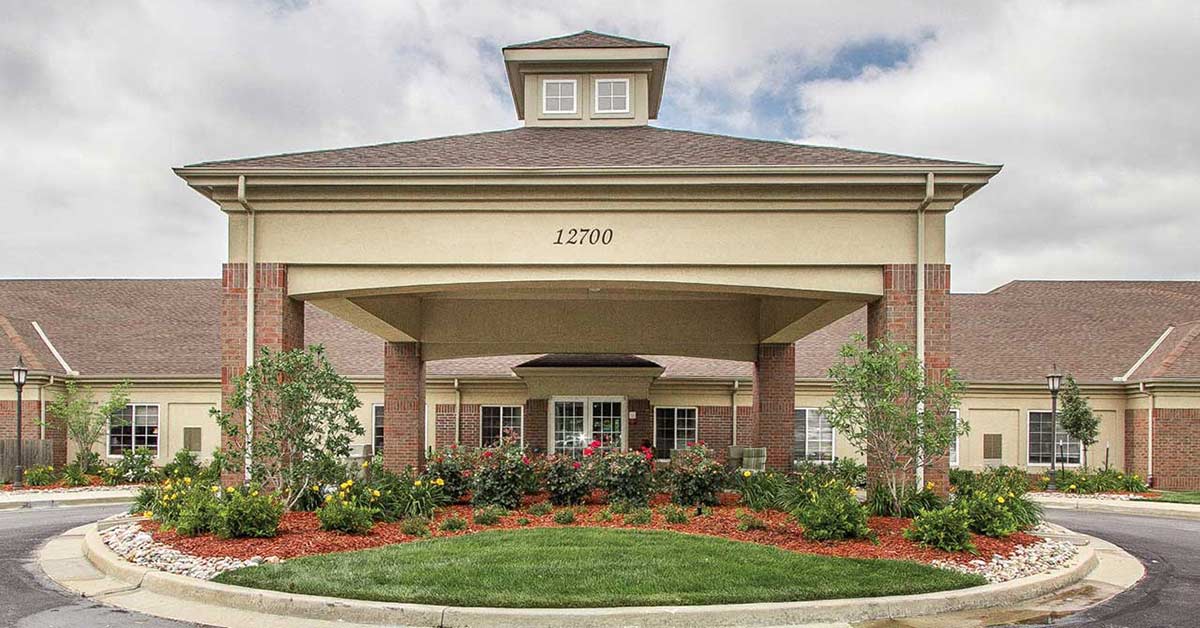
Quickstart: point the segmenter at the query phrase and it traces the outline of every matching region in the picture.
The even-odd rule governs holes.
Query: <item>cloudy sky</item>
[[[224,253],[221,213],[171,174],[170,167],[210,159],[371,143],[516,126],[498,51],[502,45],[590,28],[672,44],[661,126],[1005,164],[1003,173],[951,215],[949,241],[956,291],[983,291],[1015,278],[1200,278],[1200,80],[1200,4],[1193,2],[802,2],[798,1],[676,2],[542,2],[167,1],[35,2],[0,0],[0,277],[216,276]]]

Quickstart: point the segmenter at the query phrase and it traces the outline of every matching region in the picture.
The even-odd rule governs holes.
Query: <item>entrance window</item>
[[[625,433],[624,400],[620,398],[588,398],[566,398],[553,400],[552,407],[551,427],[554,452],[578,456],[593,441],[600,441],[602,450],[620,450],[625,448]]]
[[[814,462],[824,463],[832,461],[834,456],[834,431],[827,418],[818,409],[808,408],[795,409],[793,463]]]
[[[1051,461],[1051,456],[1056,456],[1057,464],[1076,465],[1080,464],[1081,450],[1081,444],[1079,440],[1073,438],[1066,434],[1060,423],[1057,427],[1057,442],[1054,441],[1054,424],[1049,411],[1030,411],[1028,420],[1029,438],[1028,465],[1049,465]],[[1061,450],[1057,444],[1062,443]]]
[[[377,456],[383,454],[384,436],[384,404],[374,404],[373,409],[373,425],[372,436],[373,454]]]
[[[114,414],[109,420],[108,441],[108,456],[119,456],[127,450],[148,449],[157,455],[158,441],[159,406],[146,404],[131,404]]]
[[[697,430],[697,408],[657,407],[655,411],[655,456],[659,459],[669,459],[671,450],[685,448],[688,443],[695,443],[698,437]]]
[[[486,447],[496,446],[505,438],[515,439],[519,442],[523,442],[523,408],[519,406],[482,406],[481,411],[481,446]]]

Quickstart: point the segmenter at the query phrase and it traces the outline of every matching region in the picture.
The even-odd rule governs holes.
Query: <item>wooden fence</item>
[[[36,465],[49,465],[53,463],[53,443],[49,440],[25,440],[21,444],[22,448],[23,466],[27,469]],[[13,481],[17,455],[17,439],[0,439],[0,482],[7,483]]]

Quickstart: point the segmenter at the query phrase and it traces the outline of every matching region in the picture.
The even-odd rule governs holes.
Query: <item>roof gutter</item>
[[[255,333],[255,303],[256,281],[255,238],[255,212],[253,207],[248,201],[246,193],[246,178],[244,174],[239,174],[237,184],[237,201],[247,214],[246,235],[246,304],[245,317],[246,327],[245,364],[248,371],[254,361]],[[247,384],[249,392],[244,410],[246,451],[244,463],[244,472],[246,480],[250,479],[251,470],[250,465],[252,456],[253,420],[252,391],[248,380]]]

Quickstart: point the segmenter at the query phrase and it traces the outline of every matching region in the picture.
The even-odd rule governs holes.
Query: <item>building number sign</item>
[[[613,230],[609,228],[603,229],[592,227],[579,228],[558,229],[554,245],[610,245],[613,239]]]

